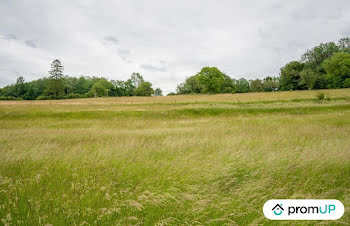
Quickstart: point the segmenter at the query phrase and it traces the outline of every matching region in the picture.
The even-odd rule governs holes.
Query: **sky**
[[[336,41],[343,37],[350,36],[350,0],[247,0],[243,1],[227,0],[178,0],[174,1],[156,0],[59,0],[0,0],[0,87],[14,83],[17,77],[22,76],[29,81],[48,75],[50,64],[54,59],[60,59],[64,67],[64,74],[72,76],[101,76],[115,80],[127,80],[133,72],[140,72],[146,81],[150,81],[154,88],[160,87],[166,93],[175,91],[177,85],[188,77],[197,73],[205,66],[216,67],[231,77],[251,79],[279,75],[280,68],[290,61],[299,59],[305,51],[323,42]]]

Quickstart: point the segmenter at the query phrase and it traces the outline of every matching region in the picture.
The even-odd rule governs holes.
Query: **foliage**
[[[304,87],[306,88],[304,89],[314,89],[317,79],[317,74],[313,71],[310,69],[303,69],[300,73],[300,79],[299,86]]]
[[[347,84],[344,84],[345,80],[349,78],[350,78],[350,54],[348,53],[335,53],[331,58],[326,60],[323,62],[323,66],[326,72],[327,84],[327,88],[345,88]]]
[[[3,100],[14,100],[19,99],[32,100],[61,99],[65,99],[93,97],[114,96],[119,96],[152,95],[154,92],[149,82],[145,82],[141,74],[137,73],[133,73],[129,79],[125,81],[112,80],[110,81],[104,78],[81,76],[79,78],[67,76],[63,76],[63,66],[59,60],[54,60],[51,65],[51,69],[49,72],[49,77],[36,80],[27,83],[22,76],[18,77],[16,83],[0,89],[0,95]],[[159,87],[154,94],[158,95],[162,95],[162,91]]]
[[[250,85],[248,81],[246,79],[242,78],[238,80],[236,80],[236,88],[235,92],[240,93],[245,93],[250,92]]]
[[[157,96],[163,96],[162,91],[160,88],[156,88],[154,91],[154,95]]]
[[[187,78],[185,82],[177,86],[177,93],[180,94],[201,93],[201,89],[196,76],[189,76],[191,77]]]
[[[346,38],[341,38],[338,42],[338,46],[340,51],[346,53],[350,53],[350,37],[344,37]]]
[[[325,94],[323,92],[319,92],[319,94],[318,92],[316,96],[318,100],[324,100],[325,98]]]
[[[292,90],[299,89],[300,75],[300,73],[303,69],[304,65],[301,63],[297,61],[292,61],[282,68],[281,67],[280,85],[280,89],[283,90]]]
[[[141,77],[140,73],[134,73],[136,72],[132,73],[130,80],[130,81],[134,88],[135,86],[136,88],[140,86],[143,81],[144,83],[144,80],[142,76]]]
[[[204,67],[196,76],[198,83],[202,93],[219,93],[223,84],[224,80],[224,74],[215,67]]]
[[[63,72],[63,68],[64,68],[61,63],[58,59],[57,59],[53,61],[51,65],[51,70],[49,71],[50,77],[49,75],[49,80],[48,84],[46,88],[46,93],[49,95],[53,95],[54,100],[55,99],[59,98],[59,96],[63,94],[64,90]]]
[[[279,87],[279,78],[275,77],[273,77],[267,76],[267,77],[263,79],[263,83],[264,91],[267,92],[277,91]]]
[[[254,79],[256,80],[251,80],[250,82],[250,86],[251,92],[263,92],[264,90],[264,86],[262,80],[258,79]]]
[[[329,58],[334,54],[340,51],[340,48],[335,43],[331,42],[327,43],[322,43],[319,45],[310,50],[308,50],[303,54],[302,58],[302,62],[304,62],[306,68],[309,68],[316,72],[322,72],[323,70],[322,65],[323,61]]]
[[[135,94],[137,96],[152,96],[150,95],[154,94],[154,90],[152,88],[152,84],[149,82],[141,82],[137,88],[136,87]]]
[[[109,92],[113,89],[113,84],[105,79],[106,78],[101,78],[92,86],[91,90],[93,93],[95,98],[96,97],[108,96]]]

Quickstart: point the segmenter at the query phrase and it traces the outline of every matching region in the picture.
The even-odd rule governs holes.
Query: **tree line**
[[[95,97],[112,96],[149,96],[154,95],[161,96],[163,91],[159,88],[153,89],[151,83],[144,80],[143,76],[139,73],[132,73],[130,78],[126,81],[114,80],[108,80],[104,78],[84,76],[80,76],[79,78],[67,76],[63,76],[63,67],[60,61],[56,59],[52,62],[48,77],[43,78],[29,82],[26,82],[22,76],[17,79],[16,83],[0,89],[0,99],[7,100],[22,99],[29,100],[58,99],[81,98]]]
[[[236,79],[230,77],[215,67],[205,67],[195,75],[188,77],[184,82],[177,86],[177,90],[176,94],[205,93],[235,93],[258,92],[268,92],[280,90],[283,91],[291,90],[324,89],[350,88],[350,37],[340,39],[337,43],[331,42],[323,43],[305,52],[299,61],[291,61],[281,68],[279,77],[268,76],[263,79],[248,80],[244,78]]]
[[[340,39],[337,43],[331,42],[323,43],[305,52],[299,61],[291,61],[281,68],[279,76],[267,76],[263,79],[258,79],[248,80],[244,78],[236,79],[232,78],[215,67],[203,67],[201,71],[194,75],[189,77],[182,83],[177,86],[176,93],[170,93],[167,95],[204,93],[210,94],[221,93],[265,92],[295,90],[320,89],[350,88],[350,37]],[[131,77],[126,81],[114,80],[108,80],[102,77],[96,77],[82,76],[78,78],[63,75],[63,66],[59,60],[54,60],[51,65],[49,76],[26,83],[22,76],[18,78],[15,84],[12,84],[0,89],[0,99],[27,99],[25,100],[44,99],[83,98],[92,97],[115,96],[150,96],[154,95],[159,96],[163,94],[160,88],[153,89],[151,82],[145,81],[140,73],[132,73]]]

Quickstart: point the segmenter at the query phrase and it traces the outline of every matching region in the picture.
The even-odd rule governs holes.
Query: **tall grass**
[[[225,96],[201,96],[200,103],[190,103],[188,97],[174,105],[166,99],[152,104],[152,99],[134,98],[138,104],[125,104],[117,98],[93,99],[91,105],[83,100],[20,102],[0,102],[0,219],[2,223],[34,225],[99,224],[159,224],[274,224],[263,216],[262,207],[265,201],[274,198],[319,198],[340,199],[346,208],[344,216],[333,224],[349,223],[350,187],[350,103],[347,99],[349,93],[329,93],[334,99],[329,102],[314,102],[315,92],[303,91],[303,99],[297,93],[288,92],[289,97],[282,101],[281,94],[259,94],[259,99],[247,98],[245,104],[226,101]]]

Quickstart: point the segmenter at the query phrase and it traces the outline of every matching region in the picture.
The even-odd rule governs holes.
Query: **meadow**
[[[160,225],[201,224],[220,225],[277,224],[263,217],[262,205],[269,199],[338,199],[345,205],[344,217],[336,221],[297,221],[292,224],[313,224],[317,223],[350,224],[350,89],[332,90],[210,95],[194,95],[155,97],[120,97],[62,100],[24,101],[0,101],[0,224],[31,225],[111,225]],[[326,100],[317,100],[316,96],[320,91],[326,94]],[[291,224],[285,221],[280,223]]]

